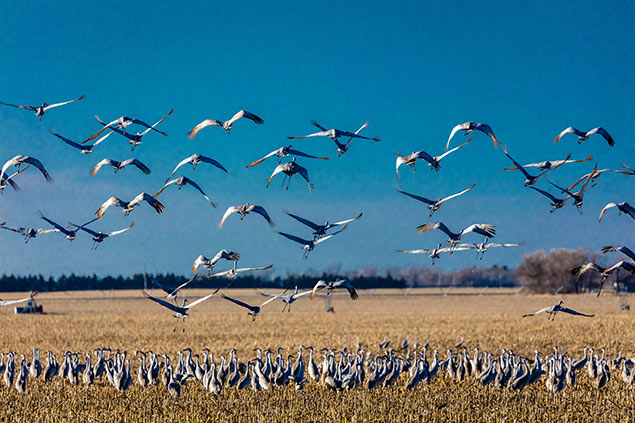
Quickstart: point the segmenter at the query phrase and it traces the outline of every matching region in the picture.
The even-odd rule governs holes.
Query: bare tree
[[[584,275],[579,279],[571,274],[571,269],[591,260],[589,252],[583,248],[573,249],[558,248],[552,249],[547,253],[543,250],[539,250],[523,255],[523,260],[516,270],[518,282],[532,292],[545,293],[578,293],[588,290],[596,284],[593,275]]]

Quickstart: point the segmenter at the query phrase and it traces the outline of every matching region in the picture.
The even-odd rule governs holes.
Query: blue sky
[[[487,122],[520,163],[595,155],[592,162],[567,165],[549,175],[558,183],[569,184],[598,164],[599,168],[619,168],[620,162],[635,165],[633,98],[635,94],[632,24],[635,6],[628,2],[514,5],[443,2],[339,2],[304,5],[298,2],[175,3],[138,1],[101,3],[69,2],[3,6],[0,51],[3,62],[0,101],[36,105],[61,101],[85,94],[87,100],[48,112],[41,122],[30,112],[0,106],[0,162],[22,153],[40,158],[56,181],[51,185],[30,169],[18,177],[22,192],[6,191],[0,199],[0,218],[12,226],[46,227],[37,210],[57,221],[86,221],[111,194],[127,201],[143,190],[154,194],[179,161],[195,152],[213,157],[235,174],[234,178],[208,166],[179,172],[195,180],[220,207],[214,209],[192,189],[167,189],[160,197],[167,210],[159,216],[145,204],[127,217],[114,208],[92,227],[107,232],[136,223],[135,229],[90,251],[91,239],[82,235],[71,245],[56,233],[24,243],[19,235],[1,231],[0,272],[22,274],[128,274],[141,270],[187,274],[198,254],[212,255],[223,247],[242,253],[242,266],[276,265],[277,272],[319,270],[341,262],[345,269],[429,264],[428,258],[397,254],[394,249],[430,248],[447,239],[440,231],[418,235],[415,227],[430,220],[425,207],[396,193],[394,186],[429,197],[442,197],[477,184],[470,193],[443,206],[433,217],[457,230],[472,223],[496,224],[498,242],[527,242],[525,248],[488,252],[480,265],[518,265],[524,253],[540,248],[583,247],[596,252],[603,245],[633,241],[633,222],[613,211],[599,224],[596,219],[607,201],[634,201],[635,178],[606,174],[586,197],[582,217],[571,205],[550,215],[548,200],[523,186],[521,175],[500,170],[511,163],[483,134],[475,134],[473,143],[445,159],[438,174],[419,163],[417,174],[403,168],[401,182],[394,175],[395,152],[406,153],[423,149],[434,155],[442,153],[452,126],[467,121]],[[267,190],[265,184],[276,163],[274,159],[248,170],[243,166],[290,142],[285,137],[313,132],[312,118],[330,128],[354,130],[369,119],[365,135],[382,137],[382,142],[353,141],[349,153],[337,159],[334,145],[329,139],[295,140],[292,145],[311,154],[331,156],[330,161],[297,160],[308,168],[315,190],[309,193],[304,182],[296,176],[285,193],[276,179]],[[259,216],[248,216],[242,223],[233,215],[221,231],[216,226],[226,207],[247,202],[264,206],[282,231],[308,237],[309,231],[283,214],[284,208],[316,221],[333,221],[365,214],[345,232],[319,246],[304,262],[299,246],[272,232]],[[50,126],[68,138],[81,140],[99,129],[94,113],[107,121],[125,115],[155,122],[171,108],[176,111],[160,126],[170,137],[150,133],[132,154],[123,139],[115,135],[86,156],[57,140],[46,130]],[[220,128],[206,128],[191,142],[184,134],[204,118],[227,119],[243,107],[266,120],[262,126],[239,120],[229,137]],[[618,143],[612,149],[598,136],[579,146],[572,135],[554,145],[553,138],[570,124],[584,130],[603,125]],[[104,168],[93,178],[87,172],[103,157],[120,160],[136,156],[152,169],[150,177],[130,168],[115,174]],[[475,264],[473,253],[456,254],[436,262],[442,269],[456,269]],[[466,241],[481,241],[479,236],[467,235]]]

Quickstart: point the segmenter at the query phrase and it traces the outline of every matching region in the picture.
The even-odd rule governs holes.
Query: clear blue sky
[[[136,222],[135,229],[90,251],[91,240],[84,234],[71,244],[55,233],[24,244],[20,235],[1,231],[0,272],[23,274],[128,274],[142,270],[187,274],[198,254],[212,255],[223,247],[242,253],[242,266],[276,265],[279,272],[317,270],[341,263],[345,269],[429,264],[427,257],[396,254],[395,249],[430,248],[447,238],[440,231],[418,235],[415,227],[430,220],[425,207],[395,192],[394,151],[406,153],[423,149],[434,155],[442,153],[451,127],[468,120],[489,123],[513,156],[522,163],[564,158],[569,151],[575,159],[593,154],[601,168],[635,164],[635,145],[633,141],[635,88],[632,27],[633,2],[611,2],[516,5],[439,2],[335,2],[331,3],[193,2],[136,2],[44,2],[2,5],[0,102],[37,105],[75,98],[85,93],[87,100],[48,112],[40,124],[31,112],[0,106],[0,162],[22,153],[40,158],[56,181],[48,185],[37,172],[26,171],[17,180],[24,190],[0,196],[0,218],[12,226],[46,227],[37,210],[60,222],[86,221],[111,194],[128,201],[141,191],[155,192],[180,160],[196,152],[216,158],[235,174],[234,178],[202,165],[193,173],[185,166],[180,173],[196,180],[220,208],[214,209],[190,188],[166,190],[160,198],[167,210],[159,216],[145,204],[127,217],[113,208],[92,228],[108,232]],[[525,248],[488,252],[480,265],[518,265],[524,253],[543,248],[582,246],[594,251],[609,243],[633,243],[633,222],[613,211],[598,225],[600,209],[609,201],[634,201],[635,178],[612,174],[601,176],[597,187],[588,193],[581,218],[571,205],[550,215],[547,199],[522,186],[522,175],[500,170],[511,163],[479,132],[469,146],[444,160],[438,175],[419,163],[416,175],[403,168],[401,188],[429,197],[442,197],[478,183],[473,191],[445,205],[434,217],[456,230],[475,222],[496,224],[498,242],[527,241]],[[297,176],[286,193],[278,180],[265,190],[265,183],[276,163],[271,160],[248,170],[244,165],[287,143],[286,136],[310,133],[312,118],[326,126],[354,130],[370,118],[365,134],[381,136],[383,142],[354,141],[348,154],[336,159],[334,143],[327,139],[297,140],[293,145],[309,153],[332,156],[330,161],[298,160],[308,168],[315,188],[311,194]],[[349,230],[319,246],[305,262],[299,246],[272,232],[259,216],[248,216],[242,223],[233,215],[221,231],[216,226],[226,207],[247,202],[264,206],[282,231],[308,237],[309,230],[282,214],[284,208],[317,221],[338,220],[364,214]],[[49,125],[70,139],[83,139],[100,127],[91,117],[96,113],[106,121],[125,115],[155,122],[171,108],[176,111],[161,125],[170,137],[150,133],[132,154],[123,139],[115,135],[87,156],[60,142],[46,130]],[[227,119],[243,107],[266,120],[262,127],[240,120],[228,138],[220,128],[206,128],[191,142],[184,134],[204,118]],[[612,149],[598,136],[579,146],[571,135],[554,146],[553,138],[569,124],[586,130],[600,125],[610,131],[618,144]],[[88,170],[104,157],[120,160],[136,156],[154,171],[150,177],[130,168],[115,175],[108,168],[91,177]],[[567,185],[592,168],[594,162],[568,165],[551,174],[554,181]],[[456,254],[436,263],[445,270],[476,264],[472,253]],[[468,235],[466,241],[481,241],[480,236]]]

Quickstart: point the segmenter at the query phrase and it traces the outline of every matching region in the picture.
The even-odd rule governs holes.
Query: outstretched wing
[[[463,231],[462,230],[462,234],[473,232],[492,238],[496,233],[494,225],[484,224],[472,224]]]
[[[319,230],[320,226],[310,221],[309,220],[293,214],[288,211],[285,211],[286,214],[303,224],[307,226],[308,226],[314,230]]]
[[[130,202],[130,206],[133,206],[142,202],[142,201],[146,201],[149,205],[153,207],[157,213],[162,213],[164,209],[164,205],[160,202],[154,197],[147,193],[141,193]]]
[[[219,295],[219,297],[227,300],[247,309],[251,311],[255,311],[257,308],[241,301],[225,295],[221,292]],[[270,301],[272,300],[267,300]]]
[[[601,222],[603,216],[607,210],[613,207],[617,207],[617,204],[613,202],[609,203],[602,209],[602,210],[599,216],[599,218],[598,222]]]
[[[217,120],[211,119],[206,119],[197,125],[191,130],[186,134],[188,138],[193,140],[199,131],[209,126],[222,126],[222,122]]]
[[[103,159],[92,168],[90,172],[91,176],[95,176],[97,172],[101,169],[102,166],[107,165],[112,165],[113,163],[113,161],[109,159],[105,158],[106,159]]]
[[[291,240],[301,244],[304,245],[308,245],[312,242],[311,241],[303,239],[294,235],[289,234],[276,230],[277,233]],[[325,238],[320,238],[323,239]]]
[[[269,225],[273,228],[275,228],[275,224],[269,216],[267,212],[263,207],[259,206],[253,206],[253,207],[252,211],[259,214],[265,218]]]
[[[418,233],[421,234],[431,230],[438,229],[442,231],[448,235],[449,237],[453,237],[455,234],[452,233],[446,225],[441,222],[432,222],[427,224],[421,225],[418,228]]]
[[[322,237],[314,242],[315,245],[319,244],[325,241],[342,232],[346,230],[347,230],[348,226],[346,223],[343,228],[338,231],[337,231],[326,236]]]
[[[122,208],[125,207],[126,203],[125,203],[121,200],[113,196],[114,197],[111,197],[99,207],[95,214],[99,220],[100,219],[101,219],[107,208],[111,207],[109,206],[114,206]]]
[[[528,187],[538,192],[547,197],[553,202],[555,203],[559,201],[559,199],[556,199],[554,196],[547,192],[541,189],[537,188],[533,186]]]
[[[186,310],[186,309],[177,306],[169,302],[162,299],[151,296],[148,293],[144,291],[144,293],[148,299],[149,299],[173,311],[177,313],[183,314]]]
[[[246,166],[246,168],[252,167],[260,164],[268,158],[271,157],[281,151],[281,149],[278,149],[271,152],[262,158],[251,163]]]
[[[131,229],[135,225],[134,220],[130,225],[129,227],[119,230],[107,233],[106,236],[110,237],[118,235],[127,231]],[[82,226],[81,229],[84,229]]]
[[[341,221],[335,222],[329,225],[331,227],[339,226],[340,225],[347,224],[356,220],[362,217],[363,216],[363,212],[358,215],[358,216],[354,218]]]
[[[431,205],[435,204],[435,201],[429,199],[424,197],[409,193],[405,192],[406,191],[401,190],[399,186],[395,186],[396,189],[401,193],[409,197],[414,199],[425,203]]]
[[[518,170],[519,170],[523,173],[526,178],[526,179],[530,179],[531,177],[521,164],[516,161],[507,153],[507,148],[505,147],[507,146],[503,147],[504,154],[512,161]]]
[[[603,247],[602,248],[602,253],[605,254],[612,252],[618,251],[622,253],[630,258],[635,261],[635,252],[634,252],[627,247],[623,246],[605,246]]]
[[[614,146],[615,145],[615,141],[614,140],[609,133],[605,129],[601,127],[597,127],[587,132],[587,136],[590,135],[595,134],[599,134],[603,136],[610,146]]]
[[[41,162],[37,159],[33,157],[27,156],[24,160],[24,162],[29,163],[33,165],[41,171],[41,172],[44,176],[47,182],[52,183],[53,179],[46,170]]]
[[[155,129],[157,125],[158,125],[164,121],[168,117],[173,113],[173,109],[171,108],[167,114],[161,119],[141,133],[141,137],[147,134],[150,130],[153,130],[162,134],[167,137],[167,133]]]
[[[49,105],[44,108],[45,111],[50,109],[65,105],[69,104],[85,99],[85,95],[82,95],[81,97],[77,99],[59,103]]]
[[[24,302],[31,300],[32,297],[27,297],[27,298],[12,300],[0,300],[0,307],[16,304]]]
[[[587,314],[581,313],[569,308],[561,306],[559,310],[561,312],[567,313],[569,314],[587,317],[592,317],[595,315],[593,314]]]
[[[231,125],[232,124],[237,120],[244,117],[251,120],[257,124],[263,124],[264,120],[254,114],[244,110],[241,110],[238,112],[228,121],[226,123]]]
[[[9,106],[21,109],[29,110],[34,111],[36,110],[36,107],[25,105],[16,105],[3,102],[0,101],[0,104]]]
[[[523,315],[522,317],[525,317],[534,316],[541,313],[545,312],[551,309],[551,305],[550,307],[547,307],[533,313]]]
[[[145,175],[151,174],[151,171],[147,166],[137,159],[132,158],[134,159],[129,159],[122,162],[122,166],[133,165],[135,166],[142,171]]]
[[[325,288],[329,287],[328,286],[323,280],[318,280],[318,281],[313,288],[311,292],[310,299],[312,299],[317,291],[317,290]]]
[[[448,151],[441,155],[434,158],[437,162],[439,162],[446,156],[459,149],[463,147],[472,141],[472,137],[470,137],[466,142]]]
[[[469,126],[470,122],[466,122],[466,123],[456,125],[452,129],[446,145],[446,151],[449,147],[450,143],[451,140],[458,131],[467,129]]]
[[[564,130],[554,139],[554,143],[557,143],[560,139],[563,136],[567,134],[573,133],[579,136],[585,136],[585,133],[571,126]]]
[[[216,208],[216,206],[211,200],[200,187],[199,185],[190,179],[186,177],[184,177],[184,179],[185,183],[190,185],[199,191],[210,204],[215,208]]]
[[[283,163],[285,164],[281,164],[276,167],[271,175],[267,181],[266,187],[269,188],[267,187],[271,184],[270,183],[275,176],[280,173],[283,172],[286,167],[287,163]]]
[[[199,160],[206,163],[211,164],[215,166],[230,175],[231,175],[231,172],[230,172],[223,166],[217,161],[209,157],[201,155],[199,155]]]
[[[431,254],[433,250],[426,249],[408,250],[402,250],[398,249],[397,252],[408,254]]]
[[[80,150],[88,150],[93,146],[84,146],[58,134],[51,128],[49,128],[49,131],[58,138],[67,144]]]
[[[315,159],[329,160],[329,158],[327,157],[320,157],[307,154],[302,152],[298,150],[292,149],[288,149],[287,151],[289,155],[290,154],[294,155],[308,158]]]
[[[218,288],[212,293],[193,302],[186,306],[184,307],[189,310],[191,308],[199,304],[204,301],[205,301],[213,296],[218,292],[220,288]]]
[[[493,141],[495,148],[498,147],[499,142],[498,141],[492,129],[488,124],[478,123],[475,125],[475,129],[480,131],[485,134],[489,136]]]
[[[233,213],[237,212],[239,209],[239,207],[233,206],[232,206],[227,209],[218,225],[219,228],[222,228],[222,226],[227,217]]]
[[[476,185],[476,183],[475,183],[470,187],[460,192],[449,196],[442,199],[438,202],[440,204],[458,196],[462,195],[467,192],[474,188]]]

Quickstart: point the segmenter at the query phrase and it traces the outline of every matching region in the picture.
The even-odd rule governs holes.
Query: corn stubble
[[[608,358],[614,358],[618,351],[632,359],[635,322],[631,314],[619,312],[617,296],[563,296],[565,304],[597,315],[591,320],[559,315],[553,323],[542,318],[522,319],[519,315],[557,302],[561,297],[520,295],[446,296],[416,294],[438,294],[438,290],[412,290],[408,296],[399,291],[360,292],[360,301],[352,302],[344,295],[335,295],[333,305],[337,313],[324,313],[324,302],[318,298],[295,303],[290,313],[281,313],[282,304],[274,304],[253,322],[249,316],[221,299],[213,299],[201,305],[186,321],[186,333],[173,332],[174,319],[135,291],[109,293],[95,292],[42,294],[40,300],[48,314],[40,316],[17,316],[3,311],[3,328],[0,337],[3,352],[16,351],[30,357],[33,346],[44,352],[50,349],[60,358],[65,350],[86,353],[102,346],[131,352],[140,349],[176,356],[178,351],[190,346],[196,353],[208,346],[218,358],[234,347],[242,361],[254,357],[254,347],[270,348],[283,347],[286,353],[296,354],[298,345],[355,349],[357,335],[363,347],[377,355],[379,342],[385,337],[391,338],[394,349],[408,335],[422,345],[427,338],[431,349],[438,349],[441,356],[463,336],[468,348],[478,347],[498,355],[501,348],[512,348],[515,353],[532,358],[535,348],[546,354],[556,345],[562,353],[581,359],[583,347],[606,348]],[[361,388],[336,394],[311,382],[297,393],[291,384],[269,392],[227,389],[216,395],[204,390],[198,382],[183,386],[180,398],[171,398],[163,386],[140,387],[135,383],[124,393],[117,392],[102,379],[91,386],[73,386],[57,377],[51,382],[29,379],[26,395],[0,385],[0,420],[17,422],[90,421],[168,421],[191,422],[224,421],[359,421],[405,422],[426,421],[506,422],[521,421],[635,421],[635,390],[619,381],[619,371],[612,370],[612,378],[604,389],[597,391],[582,371],[575,386],[555,395],[546,390],[543,379],[519,393],[488,386],[484,388],[471,379],[457,384],[441,374],[431,385],[420,385],[412,391],[404,389],[405,378],[401,377],[394,387],[373,389]],[[258,299],[252,291],[231,290],[226,293],[255,303]],[[201,290],[191,290],[186,293],[192,299],[209,293]]]

